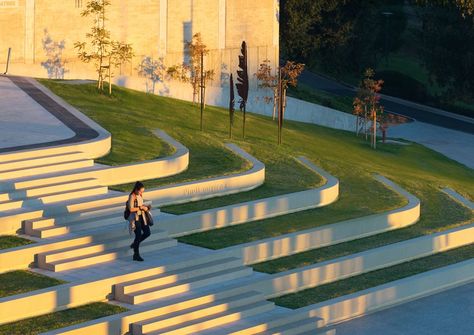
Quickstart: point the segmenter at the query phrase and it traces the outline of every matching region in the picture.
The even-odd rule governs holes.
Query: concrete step
[[[123,300],[128,303],[133,304],[138,304],[148,302],[154,300],[172,296],[189,292],[190,290],[215,284],[222,283],[227,281],[244,277],[250,275],[252,272],[252,268],[241,266],[213,272],[208,272],[202,275],[191,278],[187,280],[179,280],[172,283],[149,288],[123,295]]]
[[[0,164],[0,172],[13,170],[20,169],[30,168],[34,167],[47,165],[80,160],[85,159],[87,155],[82,152],[72,152],[68,153],[58,154],[38,157],[30,158],[8,161],[6,162],[2,161]]]
[[[324,323],[321,318],[317,317],[306,317],[305,319],[287,323],[277,327],[271,327],[265,331],[254,334],[257,335],[274,335],[279,334],[292,335],[296,335],[308,332],[312,334],[316,334],[320,328]],[[245,334],[253,334],[251,333],[245,332]],[[239,334],[244,334],[243,332]]]
[[[10,201],[0,202],[0,212],[4,212],[6,211],[18,209],[22,208],[25,204],[23,200],[19,200],[15,201]]]
[[[218,300],[174,312],[138,322],[132,324],[132,334],[146,334],[170,327],[177,326],[183,323],[214,315],[225,312],[231,309],[245,306],[251,304],[264,301],[263,295],[257,292],[250,291]]]
[[[178,270],[166,272],[167,273],[137,279],[135,280],[115,285],[115,299],[120,301],[127,302],[127,298],[125,296],[135,292],[170,284],[185,280],[189,280],[196,277],[201,276],[207,273],[213,273],[227,269],[231,269],[242,266],[242,259],[231,257],[226,257],[228,258],[213,259],[207,262],[186,267]]]
[[[274,304],[267,301],[259,301],[249,304],[229,309],[223,312],[202,317],[197,319],[184,322],[174,326],[159,329],[155,331],[143,334],[144,335],[188,335],[197,333],[199,331],[215,327],[219,327],[239,319],[266,312],[274,308]]]
[[[255,318],[250,319],[243,322],[238,321],[226,327],[224,332],[228,335],[252,335],[281,334],[280,329],[284,329],[289,325],[293,325],[297,329],[300,323],[305,324],[309,318],[306,313],[300,313],[289,311],[286,313],[277,315],[270,313],[259,315]],[[325,326],[324,320],[318,317],[313,317],[310,322],[313,327],[308,329],[318,328]],[[199,333],[199,335],[217,335],[222,334],[222,329],[213,329]],[[288,334],[293,334],[292,329],[294,327],[289,327]],[[303,325],[301,329],[307,329]],[[287,334],[287,331],[282,333]]]
[[[12,191],[7,193],[0,194],[0,201],[15,200],[22,200],[33,197],[39,197],[57,193],[64,192],[91,187],[98,186],[96,179],[90,178],[75,181],[71,181],[59,183],[27,189],[21,190]]]
[[[133,254],[133,250],[129,248],[132,240],[128,240],[124,246],[113,249],[108,249],[96,252],[89,253],[82,255],[65,259],[56,260],[48,263],[42,262],[40,266],[41,268],[56,272],[81,268],[83,267],[96,265],[102,263],[115,260],[122,257],[130,256]],[[147,240],[140,245],[140,251],[143,253],[173,247],[177,245],[177,241],[167,237],[166,238]],[[90,251],[94,249],[87,249]]]
[[[56,225],[55,220],[53,219],[47,222],[51,224],[43,225],[40,220],[39,228],[34,228],[26,232],[31,235],[42,238],[46,238],[60,236],[69,233],[85,231],[85,230],[108,226],[114,224],[124,224],[124,220],[122,214],[117,213],[112,215],[106,216],[102,218],[98,217],[94,217],[85,219],[75,222],[68,223],[63,225]],[[32,222],[31,227],[37,227],[36,222]],[[25,222],[25,229],[27,225]]]
[[[104,229],[104,231],[110,230],[110,236],[100,238],[94,237],[95,242],[85,244],[79,247],[77,246],[69,247],[49,252],[40,253],[37,257],[39,266],[41,267],[46,264],[61,261],[65,261],[76,258],[108,251],[117,249],[118,248],[124,248],[129,246],[134,239],[127,233],[121,232],[118,234],[111,229]],[[166,238],[168,236],[167,232],[158,230],[151,235],[145,242],[154,241]]]
[[[26,220],[24,222],[24,227],[25,233],[32,236],[36,236],[35,233],[36,230],[42,229],[50,227],[53,227],[55,223],[55,219],[53,218],[40,217],[38,218]]]
[[[107,194],[108,190],[107,186],[94,186],[76,190],[55,193],[31,199],[13,201],[9,201],[0,203],[0,211],[5,211],[15,209],[19,209],[23,207],[34,208],[40,208],[44,205],[51,204],[57,202],[68,201],[90,196],[94,196],[103,194]]]
[[[337,335],[336,330],[337,329],[331,328],[324,328],[322,329],[314,330],[306,332],[300,333],[297,334],[299,335]]]
[[[89,164],[85,167],[81,167],[72,169],[57,171],[53,169],[47,172],[35,175],[26,175],[8,180],[3,181],[0,184],[0,190],[4,192],[11,192],[9,191],[28,189],[38,187],[70,182],[91,178],[91,176],[85,176],[84,173],[88,173],[97,170],[103,169],[103,167],[98,165]]]
[[[94,165],[94,161],[89,159],[78,160],[69,162],[65,162],[61,163],[44,165],[30,168],[18,169],[11,170],[0,172],[0,180],[9,180],[24,177],[29,177],[37,175],[45,174],[53,172],[57,173],[58,171],[65,172],[69,170],[73,170],[87,167],[91,167]]]

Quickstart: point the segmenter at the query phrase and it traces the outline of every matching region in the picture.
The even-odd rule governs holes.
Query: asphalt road
[[[471,134],[474,134],[474,123],[471,123],[447,116],[434,113],[412,106],[382,98],[381,103],[387,111],[406,116],[414,119],[418,121],[438,126],[464,132]],[[356,91],[352,88],[322,76],[306,71],[300,76],[300,82],[315,89],[338,95],[347,96],[354,96]]]

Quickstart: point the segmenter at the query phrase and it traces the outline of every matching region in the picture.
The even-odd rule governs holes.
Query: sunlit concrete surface
[[[469,167],[474,169],[474,135],[463,132],[440,127],[416,121],[411,123],[390,127],[388,131],[388,136],[395,138],[401,138],[421,144]]]
[[[6,148],[55,141],[73,137],[75,133],[31,98],[6,77],[0,76],[0,148]]]
[[[465,335],[474,334],[474,283],[470,283],[441,293],[410,302],[366,316],[349,321],[336,326],[336,335],[342,335],[447,335]]]

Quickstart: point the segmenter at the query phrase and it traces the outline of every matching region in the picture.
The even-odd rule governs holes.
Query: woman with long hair
[[[147,217],[146,212],[152,208],[148,205],[144,205],[143,199],[143,195],[145,188],[142,182],[137,181],[134,186],[132,191],[129,196],[127,204],[130,214],[128,220],[130,224],[130,228],[134,231],[135,235],[134,242],[129,246],[134,250],[133,259],[135,261],[143,261],[144,259],[140,256],[139,249],[140,243],[150,236],[151,233],[149,224],[147,222]]]

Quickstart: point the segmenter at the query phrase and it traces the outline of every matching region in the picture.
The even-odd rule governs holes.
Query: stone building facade
[[[279,29],[278,22],[279,0],[110,0],[108,27],[112,33],[112,38],[132,44],[135,55],[131,63],[117,70],[116,82],[123,85],[144,90],[143,78],[139,78],[137,68],[144,57],[159,58],[163,56],[165,67],[181,63],[185,60],[184,51],[184,43],[196,33],[201,33],[204,42],[211,51],[206,58],[206,67],[215,71],[215,76],[211,85],[217,88],[225,86],[229,74],[236,71],[241,42],[245,40],[249,47],[249,73],[254,73],[261,62],[268,58],[272,64],[277,64],[279,55]],[[61,57],[65,61],[64,70],[64,79],[95,78],[92,66],[81,63],[77,58],[77,53],[73,46],[76,41],[84,41],[86,33],[91,29],[91,19],[80,16],[88,0],[0,0],[0,71],[4,72],[8,48],[11,48],[11,60],[9,73],[14,74],[44,77],[48,76],[46,63],[48,59],[45,48],[45,41],[56,42],[63,48]],[[161,91],[177,97],[181,89],[173,89],[176,85],[169,85]]]

